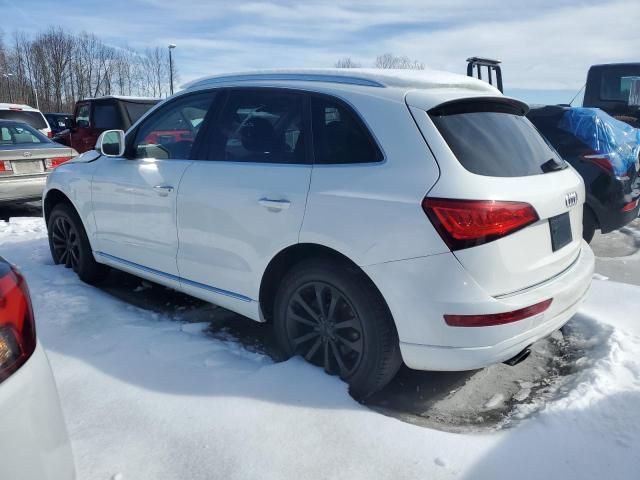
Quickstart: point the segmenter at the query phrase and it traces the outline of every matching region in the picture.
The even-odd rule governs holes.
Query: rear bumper
[[[388,304],[394,317],[400,340],[400,347],[404,362],[411,368],[422,370],[441,370],[452,371],[476,369],[507,360],[531,344],[561,327],[575,314],[590,286],[594,268],[594,256],[588,245],[583,242],[579,255],[571,267],[547,282],[509,296],[491,297],[483,291],[452,256],[447,254],[365,267],[367,272],[380,289]],[[449,327],[444,321],[443,314],[487,314],[517,310],[550,298],[554,299],[549,308],[541,314],[508,324],[488,327]]]
[[[36,350],[30,359],[16,372],[0,385],[0,479],[47,480],[71,480],[75,478],[75,469],[69,441],[52,373],[43,349],[39,343]]]
[[[19,177],[10,177],[4,178],[0,177],[0,201],[41,199],[46,182],[47,174],[33,175]]]

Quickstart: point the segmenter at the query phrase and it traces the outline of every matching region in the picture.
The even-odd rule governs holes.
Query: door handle
[[[173,192],[174,188],[173,186],[165,185],[157,185],[152,188],[158,193],[158,195],[165,197],[169,195],[168,194]]]
[[[282,199],[281,200],[277,200],[265,198],[261,198],[258,202],[260,205],[265,207],[271,210],[284,210],[288,209],[290,205],[290,201]]]

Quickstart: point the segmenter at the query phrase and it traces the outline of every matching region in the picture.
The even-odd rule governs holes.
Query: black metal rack
[[[474,78],[474,69],[478,79],[482,80],[482,66],[487,68],[488,83],[493,85],[493,73],[495,73],[496,86],[500,92],[503,92],[503,87],[501,69],[499,65],[501,62],[497,60],[479,57],[471,57],[466,60],[468,62],[467,69],[467,75]]]

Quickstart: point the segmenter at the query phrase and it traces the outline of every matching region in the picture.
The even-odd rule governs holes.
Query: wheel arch
[[[43,211],[45,223],[48,225],[49,218],[52,211],[55,206],[61,203],[66,203],[73,207],[78,214],[78,210],[68,195],[56,188],[51,188],[53,189],[48,190],[44,198],[43,203]]]
[[[391,315],[391,311],[383,295],[373,280],[357,264],[344,254],[332,248],[320,244],[310,243],[298,243],[284,248],[273,257],[267,266],[262,276],[259,289],[259,302],[262,318],[268,322],[272,320],[275,298],[280,282],[289,270],[302,261],[311,258],[323,257],[357,271],[370,285],[380,297]]]

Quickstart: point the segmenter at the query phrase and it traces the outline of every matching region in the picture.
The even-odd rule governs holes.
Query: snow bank
[[[570,341],[583,342],[587,357],[576,360],[578,369],[539,413],[509,429],[483,434],[452,434],[415,426],[373,412],[350,399],[344,384],[297,359],[277,364],[265,357],[203,335],[201,325],[185,326],[173,319],[126,304],[99,289],[84,285],[68,270],[51,264],[42,219],[12,219],[11,223],[0,222],[0,254],[23,269],[32,292],[40,339],[47,350],[56,376],[76,458],[79,479],[246,479],[378,478],[479,479],[628,479],[637,477],[640,467],[640,288],[595,280],[587,301],[568,329]]]

